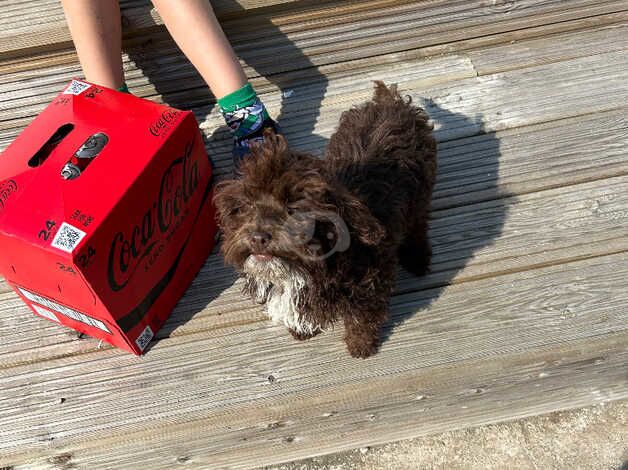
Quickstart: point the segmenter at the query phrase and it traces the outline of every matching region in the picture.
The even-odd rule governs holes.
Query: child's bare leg
[[[218,21],[208,0],[152,0],[171,35],[183,52],[199,72],[216,97],[220,98],[241,88],[247,83],[247,78],[224,33]]]
[[[236,168],[245,156],[250,153],[250,146],[252,142],[263,140],[264,129],[270,128],[277,132],[278,128],[250,84],[210,5],[208,0],[152,0],[167,28],[177,44],[199,72],[215,96],[228,126],[232,129],[234,137],[233,155]]]
[[[120,88],[124,82],[121,54],[121,21],[118,0],[61,0],[66,18],[85,77],[89,82],[112,88]]]

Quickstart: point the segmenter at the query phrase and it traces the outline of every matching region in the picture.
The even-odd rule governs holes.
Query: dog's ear
[[[267,128],[264,132],[263,136],[263,141],[254,141],[250,143],[251,155],[241,161],[239,169],[249,184],[255,183],[262,187],[271,183],[275,176],[281,172],[286,160],[290,153],[286,139],[281,135],[276,134],[272,129]]]
[[[285,154],[288,149],[288,145],[284,136],[276,133],[271,128],[265,128],[263,136],[263,141],[259,142],[252,142],[250,147],[253,155],[255,157],[266,155],[267,156],[280,156]]]
[[[367,206],[357,197],[344,188],[336,186],[332,192],[333,201],[338,209],[340,217],[345,221],[350,231],[355,233],[360,241],[367,245],[373,246],[378,244],[383,240],[386,235],[386,229],[373,215]]]
[[[213,202],[216,208],[218,219],[222,226],[227,218],[238,211],[239,211],[242,205],[242,188],[239,180],[232,179],[222,181],[215,185],[213,198]]]

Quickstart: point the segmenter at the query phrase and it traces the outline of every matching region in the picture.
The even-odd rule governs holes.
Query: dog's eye
[[[232,208],[229,212],[229,216],[233,216],[239,214],[241,210],[241,207],[234,207],[236,208]]]
[[[288,206],[286,208],[287,213],[291,216],[298,212],[298,208],[296,206],[292,205]]]

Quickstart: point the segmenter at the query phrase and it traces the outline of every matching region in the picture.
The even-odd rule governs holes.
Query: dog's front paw
[[[297,331],[290,328],[288,329],[292,336],[297,340],[302,341],[310,339],[317,335],[322,331],[316,329],[313,333],[297,332]]]
[[[351,356],[355,358],[366,358],[374,354],[378,351],[379,346],[379,342],[378,338],[367,338],[359,338],[346,339],[347,348]]]
[[[387,316],[386,310],[379,310],[370,312],[354,312],[345,316],[344,320],[345,326],[345,331],[344,340],[351,356],[358,358],[366,358],[374,354],[378,351],[380,344],[380,332],[381,326]]]

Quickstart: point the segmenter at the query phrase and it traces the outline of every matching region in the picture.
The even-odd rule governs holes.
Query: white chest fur
[[[304,276],[280,260],[276,259],[260,265],[251,256],[245,265],[246,272],[254,281],[255,289],[252,294],[256,301],[261,302],[265,300],[268,317],[275,323],[282,324],[300,334],[313,334],[320,328],[305,319],[299,309],[301,298],[308,283]]]
[[[298,333],[305,334],[314,334],[318,327],[305,319],[299,310],[300,296],[305,285],[305,280],[300,277],[288,280],[282,284],[273,284],[271,288],[269,281],[257,280],[257,284],[258,288],[255,294],[255,300],[262,301],[266,297],[266,309],[269,317],[275,324],[282,324]]]

